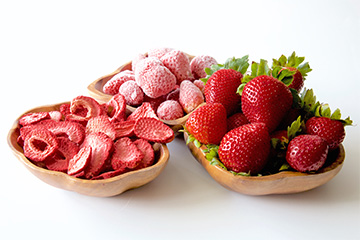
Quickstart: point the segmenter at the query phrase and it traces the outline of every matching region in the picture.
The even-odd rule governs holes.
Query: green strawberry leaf
[[[302,100],[298,93],[295,89],[291,88],[289,88],[293,97],[293,102],[292,107],[295,108],[299,109],[302,108]]]
[[[301,100],[301,108],[304,110],[305,114],[305,119],[307,119],[313,116],[315,116],[315,112],[317,108],[320,104],[317,100],[316,102],[316,97],[314,94],[312,89],[307,90],[306,87],[301,94],[300,96]]]
[[[288,86],[292,83],[293,79],[293,75],[297,72],[296,71],[292,71],[288,69],[283,69],[282,67],[278,66],[277,66],[272,69],[272,73],[271,73],[274,78],[276,78],[282,82],[287,86]]]
[[[295,51],[287,58],[285,55],[281,55],[279,59],[273,59],[272,68],[279,67],[293,67],[298,69],[303,77],[303,80],[305,80],[307,75],[307,73],[312,71],[308,62],[303,63],[305,59],[305,57],[300,57],[296,55]]]
[[[287,129],[287,133],[289,141],[294,138],[298,135],[304,131],[305,124],[304,121],[301,120],[301,116],[299,116]]]
[[[344,126],[348,126],[353,124],[353,121],[348,117],[345,119],[341,119],[341,114],[340,109],[336,109],[332,114],[330,109],[329,104],[321,104],[317,106],[314,116],[321,117],[325,117],[335,120],[341,121]]]
[[[205,68],[204,70],[207,75],[205,78],[201,78],[200,80],[204,82],[206,85],[207,80],[211,77],[212,74],[221,69],[225,67],[221,64],[216,64],[214,65],[213,65],[209,68]]]

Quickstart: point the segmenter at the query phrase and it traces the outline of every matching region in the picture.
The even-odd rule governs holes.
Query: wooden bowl
[[[313,189],[322,185],[329,181],[341,170],[345,157],[345,153],[343,145],[341,145],[329,155],[325,166],[315,173],[304,173],[292,171],[283,171],[275,174],[262,176],[243,176],[235,175],[218,166],[211,165],[209,161],[205,157],[203,151],[206,147],[197,148],[192,141],[188,146],[192,154],[196,159],[205,169],[210,175],[216,181],[224,187],[230,190],[240,193],[250,195],[259,195],[282,194],[298,193]],[[188,136],[184,133],[185,142]]]
[[[113,72],[97,79],[89,85],[88,86],[87,88],[90,95],[91,96],[101,102],[108,102],[112,97],[112,95],[107,94],[103,92],[103,86],[115,75],[123,71],[128,70],[132,70],[132,63],[131,61],[121,66]],[[186,115],[181,118],[180,118],[173,120],[160,120],[162,121],[173,129],[175,133],[178,133],[178,130],[182,129],[182,125],[185,123],[189,116],[189,114],[186,114]],[[135,111],[136,108],[131,106],[127,105],[127,109],[131,112]],[[189,58],[190,60],[194,58],[194,56],[187,54],[186,54]]]
[[[128,190],[142,186],[156,178],[164,169],[168,162],[169,156],[169,150],[165,144],[157,144],[154,147],[156,150],[155,154],[156,158],[154,165],[138,170],[125,173],[108,179],[94,180],[81,179],[70,176],[62,172],[53,171],[42,168],[35,165],[24,156],[22,147],[18,144],[17,140],[19,135],[19,124],[18,126],[19,117],[14,123],[8,134],[7,140],[10,147],[15,155],[25,166],[31,173],[46,183],[55,187],[67,190],[90,196],[101,197],[108,197],[118,195]],[[39,107],[32,109],[24,113],[59,110],[60,105],[64,103],[60,103],[58,104]]]

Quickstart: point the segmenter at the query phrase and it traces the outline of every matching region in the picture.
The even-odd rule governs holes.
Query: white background
[[[328,239],[360,239],[360,193],[359,160],[360,115],[358,106],[360,82],[360,2],[356,0],[331,1],[249,1],[195,1],[125,1],[20,1],[0,1],[0,51],[1,105],[0,218],[0,239],[200,239]],[[178,139],[168,145],[171,155],[168,165],[159,177],[152,182],[142,187],[112,198],[97,198],[85,196],[55,188],[42,182],[25,169],[12,153],[6,142],[7,133],[16,118],[30,108],[69,100],[81,94],[88,95],[87,86],[96,79],[111,72],[134,57],[155,47],[173,47],[194,55],[208,54],[223,62],[229,57],[241,57],[249,53],[251,60],[278,58],[282,54],[289,55],[295,50],[299,56],[305,56],[313,69],[306,81],[307,88],[313,88],[319,101],[329,103],[332,109],[340,108],[344,117],[351,116],[356,126],[346,128],[347,134],[344,143],[346,154],[345,163],[340,173],[328,183],[314,190],[297,194],[253,197],[232,192],[218,185],[194,159],[182,141]]]

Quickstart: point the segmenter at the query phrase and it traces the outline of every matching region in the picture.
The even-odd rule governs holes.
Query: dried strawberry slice
[[[145,168],[146,167],[150,166],[154,163],[155,155],[154,150],[149,142],[143,139],[138,139],[134,141],[134,143],[138,149],[142,152],[144,156],[141,162],[137,167],[137,169]]]
[[[132,169],[136,168],[138,164],[143,160],[141,159],[145,156],[142,153],[131,140],[130,138],[126,137],[122,138],[121,138],[114,143],[114,152],[111,159],[111,164],[114,170],[116,170],[121,169],[125,167],[131,169]]]
[[[78,174],[84,170],[90,161],[91,157],[92,149],[90,146],[86,146],[86,147],[81,148],[76,155],[73,156],[69,161],[67,172],[69,175],[73,175],[73,176]]]
[[[111,138],[110,138],[105,134],[101,132],[97,132],[99,133],[91,133],[87,135],[81,147],[85,147],[89,146],[92,148],[91,157],[91,158],[85,170],[85,178],[89,179],[93,177],[98,175],[103,169],[106,165],[106,161],[108,158],[113,147],[113,142]]]
[[[23,126],[30,125],[45,119],[49,119],[50,118],[50,114],[47,112],[39,112],[35,113],[29,113],[22,116],[19,120],[19,124]]]
[[[125,120],[126,116],[126,102],[125,97],[121,94],[116,94],[106,103],[106,107],[109,112],[108,114],[110,117],[110,122],[116,122]]]
[[[87,121],[91,118],[94,117],[101,115],[105,112],[102,106],[94,99],[90,97],[84,96],[78,96],[71,101],[70,106],[70,113],[71,114],[67,115],[67,120],[76,121],[82,122]]]
[[[70,159],[72,159],[74,155],[78,153],[79,149],[78,145],[75,143],[69,140],[68,138],[60,137],[59,139],[58,137],[59,146],[58,150],[56,152],[51,158],[47,159],[44,161],[46,166],[49,170],[65,172],[67,172]]]
[[[136,110],[128,116],[127,120],[137,120],[144,117],[149,117],[153,118],[158,119],[158,118],[150,103],[148,102],[144,102],[140,107],[136,108]]]
[[[96,176],[93,178],[91,179],[93,180],[106,179],[114,177],[127,172],[130,171],[126,168],[121,168],[121,169],[109,171],[99,174],[101,175]]]
[[[70,104],[66,103],[62,104],[60,106],[59,112],[60,111],[62,115],[66,118],[66,116],[70,114],[71,113],[70,110]]]
[[[113,124],[114,126],[116,135],[115,136],[116,139],[124,137],[132,137],[134,134],[134,129],[136,121],[134,120],[128,120],[126,121],[118,122]]]
[[[167,143],[171,142],[174,138],[174,131],[168,126],[159,120],[152,118],[142,118],[138,120],[137,119],[134,130],[135,135],[139,138],[141,138],[151,142],[166,143]]]
[[[62,114],[60,111],[50,111],[49,114],[51,119],[56,121],[60,121],[61,120],[63,115]]]
[[[26,135],[24,142],[24,155],[28,158],[36,162],[43,161],[47,158],[52,156],[55,153],[59,146],[58,141],[56,137],[53,133],[48,130],[41,128],[35,128],[37,129],[33,129],[30,133]]]
[[[113,140],[115,140],[116,132],[114,126],[106,115],[101,115],[90,119],[87,123],[86,128],[86,134],[100,132],[104,133],[108,136]]]

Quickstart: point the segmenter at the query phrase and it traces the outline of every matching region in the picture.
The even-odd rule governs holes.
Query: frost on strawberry
[[[190,65],[191,71],[195,79],[205,78],[206,76],[205,68],[209,68],[213,65],[214,65],[218,64],[215,58],[212,57],[207,55],[198,55],[200,56],[196,56],[191,60]]]
[[[177,80],[177,84],[179,84],[184,80],[194,80],[190,66],[190,62],[189,57],[183,52],[178,50],[174,50],[167,53],[160,58],[160,59],[167,68],[175,75]]]
[[[200,89],[196,86],[190,81],[189,80],[185,80],[181,82],[180,87],[179,98],[179,102],[186,113],[190,113],[191,112],[201,104],[204,102],[204,98],[203,94]]]
[[[184,116],[184,113],[182,108],[178,101],[172,100],[167,100],[160,104],[160,105],[157,110],[157,115],[160,119],[167,120],[174,120],[180,118]]]
[[[126,100],[126,104],[132,106],[136,106],[141,105],[144,99],[144,94],[142,90],[137,84],[135,81],[131,80],[122,84],[119,89],[119,93],[123,95],[124,96]]]
[[[133,71],[125,70],[126,71],[122,71],[113,76],[110,80],[105,83],[103,87],[103,92],[110,95],[114,95],[118,93],[119,93],[119,89],[122,84],[128,81],[132,80],[134,81],[135,80],[135,76]]]

